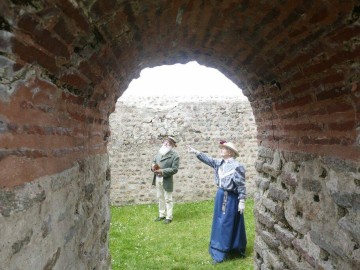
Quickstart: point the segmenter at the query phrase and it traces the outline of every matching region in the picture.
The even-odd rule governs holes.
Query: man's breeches
[[[166,217],[166,219],[172,220],[173,218],[173,205],[172,192],[168,192],[164,190],[162,178],[156,178],[156,187],[157,197],[159,200],[159,217]]]

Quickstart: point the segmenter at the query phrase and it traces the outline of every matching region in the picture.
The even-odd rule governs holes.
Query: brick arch
[[[143,67],[196,60],[200,63],[219,69],[241,87],[251,102],[257,120],[259,144],[273,148],[332,156],[353,160],[359,157],[358,137],[358,78],[356,64],[359,53],[355,40],[360,28],[356,23],[359,8],[349,1],[345,3],[322,3],[303,2],[278,5],[253,1],[238,3],[233,1],[215,2],[179,1],[143,2],[129,2],[95,1],[91,6],[81,3],[75,6],[67,1],[58,1],[54,4],[34,4],[30,1],[23,1],[15,6],[5,1],[2,18],[4,62],[8,65],[10,86],[10,94],[5,94],[3,100],[11,110],[3,113],[21,117],[25,114],[38,121],[27,121],[28,127],[22,126],[18,118],[12,117],[4,121],[18,134],[53,135],[60,133],[64,136],[79,132],[84,139],[79,144],[61,139],[59,147],[42,150],[30,140],[27,146],[17,142],[9,143],[9,149],[27,148],[14,154],[17,158],[30,157],[31,161],[47,159],[49,164],[46,168],[51,174],[59,165],[62,169],[69,165],[68,156],[83,156],[105,150],[108,115],[112,112],[116,100],[126,88],[130,80],[137,76]],[[57,114],[62,116],[64,125],[52,122]],[[56,98],[47,101],[45,91],[56,93]],[[32,173],[34,178],[40,176],[32,166],[25,164]],[[30,177],[28,173],[24,179],[18,174],[16,181],[22,182]],[[30,93],[35,86],[39,93]],[[11,180],[5,185],[10,185],[15,181]],[[67,161],[59,162],[64,156]],[[75,131],[75,126],[82,130]]]
[[[202,64],[216,68],[225,74],[242,89],[251,102],[258,129],[258,141],[264,152],[262,162],[272,160],[276,163],[285,156],[303,155],[313,160],[325,157],[332,161],[326,166],[349,167],[355,174],[360,172],[357,164],[360,155],[359,138],[359,48],[357,40],[359,35],[359,5],[357,1],[240,1],[106,1],[71,1],[67,0],[39,1],[26,0],[20,1],[5,0],[0,3],[0,60],[2,64],[0,88],[0,129],[2,137],[0,163],[0,187],[10,188],[34,181],[45,176],[59,174],[77,163],[80,171],[84,171],[86,158],[106,154],[106,146],[109,133],[108,116],[114,109],[115,102],[133,78],[137,77],[142,68],[195,60]],[[348,210],[349,206],[341,195],[336,199],[341,208]],[[259,166],[259,170],[277,176],[273,169]],[[307,254],[301,254],[310,264],[314,264]],[[277,155],[265,154],[276,150]],[[323,247],[320,237],[316,243]],[[350,201],[357,202],[355,194]],[[331,254],[332,247],[325,247]]]

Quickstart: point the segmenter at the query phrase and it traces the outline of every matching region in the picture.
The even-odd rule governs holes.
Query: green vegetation
[[[215,266],[211,264],[212,259],[208,253],[208,246],[211,228],[213,208],[213,201],[174,204],[174,220],[171,224],[166,225],[161,222],[153,222],[157,215],[157,204],[116,207],[111,207],[110,250],[112,258],[112,270],[125,269],[132,269],[136,270],[151,269],[195,269],[235,269],[246,270],[253,269],[254,223],[253,210],[254,202],[251,198],[246,201],[245,217],[248,245],[247,243],[246,258],[238,258],[224,262]]]

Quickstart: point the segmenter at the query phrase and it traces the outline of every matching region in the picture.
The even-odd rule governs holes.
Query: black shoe
[[[165,219],[165,217],[158,217],[153,221],[157,222]]]
[[[165,219],[164,224],[168,224],[172,222],[173,221],[169,219]]]

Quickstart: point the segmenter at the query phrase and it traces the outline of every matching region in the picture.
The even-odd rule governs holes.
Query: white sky
[[[123,95],[123,97],[128,95],[141,96],[221,96],[233,96],[244,97],[241,90],[230,80],[218,70],[200,65],[196,62],[190,62],[186,64],[165,65],[153,68],[146,68],[142,70],[138,79],[135,79],[130,83],[128,88]]]

